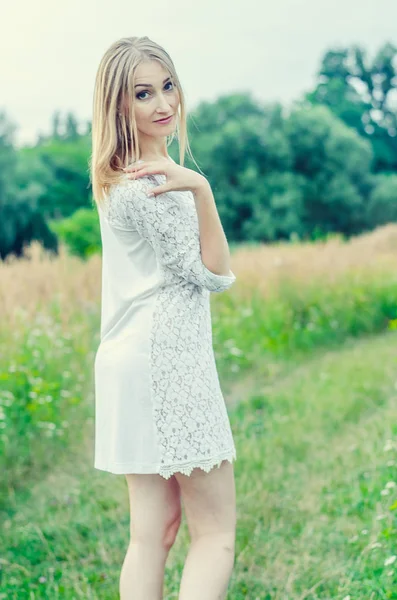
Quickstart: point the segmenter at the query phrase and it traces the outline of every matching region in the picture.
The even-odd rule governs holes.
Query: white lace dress
[[[167,479],[177,472],[189,475],[195,466],[207,471],[227,459],[230,463],[237,457],[224,399],[221,390],[213,351],[210,306],[210,292],[222,292],[230,288],[236,278],[232,271],[226,276],[215,274],[206,268],[201,258],[198,218],[192,193],[172,191],[151,198],[146,195],[151,188],[166,183],[165,175],[158,174],[131,180],[125,176],[123,183],[111,187],[105,207],[99,209],[102,244],[102,278],[101,339],[95,358],[95,468],[117,474],[136,473],[158,473]]]

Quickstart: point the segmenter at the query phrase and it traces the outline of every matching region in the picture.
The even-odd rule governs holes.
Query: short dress
[[[95,396],[95,468],[117,474],[159,474],[168,480],[176,471],[189,476],[195,467],[208,472],[226,460],[232,463],[237,457],[227,410],[221,389],[213,349],[210,304],[210,292],[225,292],[237,280],[233,272],[223,275],[213,273],[202,263],[198,219],[193,194],[189,191],[171,191],[148,197],[150,189],[166,183],[166,175],[154,174],[131,180],[124,174],[122,182],[110,186],[104,206],[98,205],[102,245],[102,280],[100,342],[95,355],[94,368]]]

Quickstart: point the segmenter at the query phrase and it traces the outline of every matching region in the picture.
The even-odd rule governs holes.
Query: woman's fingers
[[[127,174],[128,179],[129,178],[133,178],[133,179],[150,174],[150,172],[146,170],[145,171],[141,170],[142,171],[137,171]]]
[[[151,188],[150,192],[146,195],[149,197],[155,197],[160,194],[165,192],[170,191],[169,188],[162,186],[158,186],[154,188]]]

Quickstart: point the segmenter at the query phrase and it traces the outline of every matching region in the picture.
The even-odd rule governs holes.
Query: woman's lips
[[[168,124],[171,120],[173,117],[173,115],[171,115],[171,116],[164,120],[160,120],[154,122],[156,123],[161,124]]]

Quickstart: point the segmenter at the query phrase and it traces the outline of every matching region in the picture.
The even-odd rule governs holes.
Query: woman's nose
[[[161,96],[158,104],[158,109],[164,112],[164,111],[169,112],[171,107],[170,106],[166,98]]]

